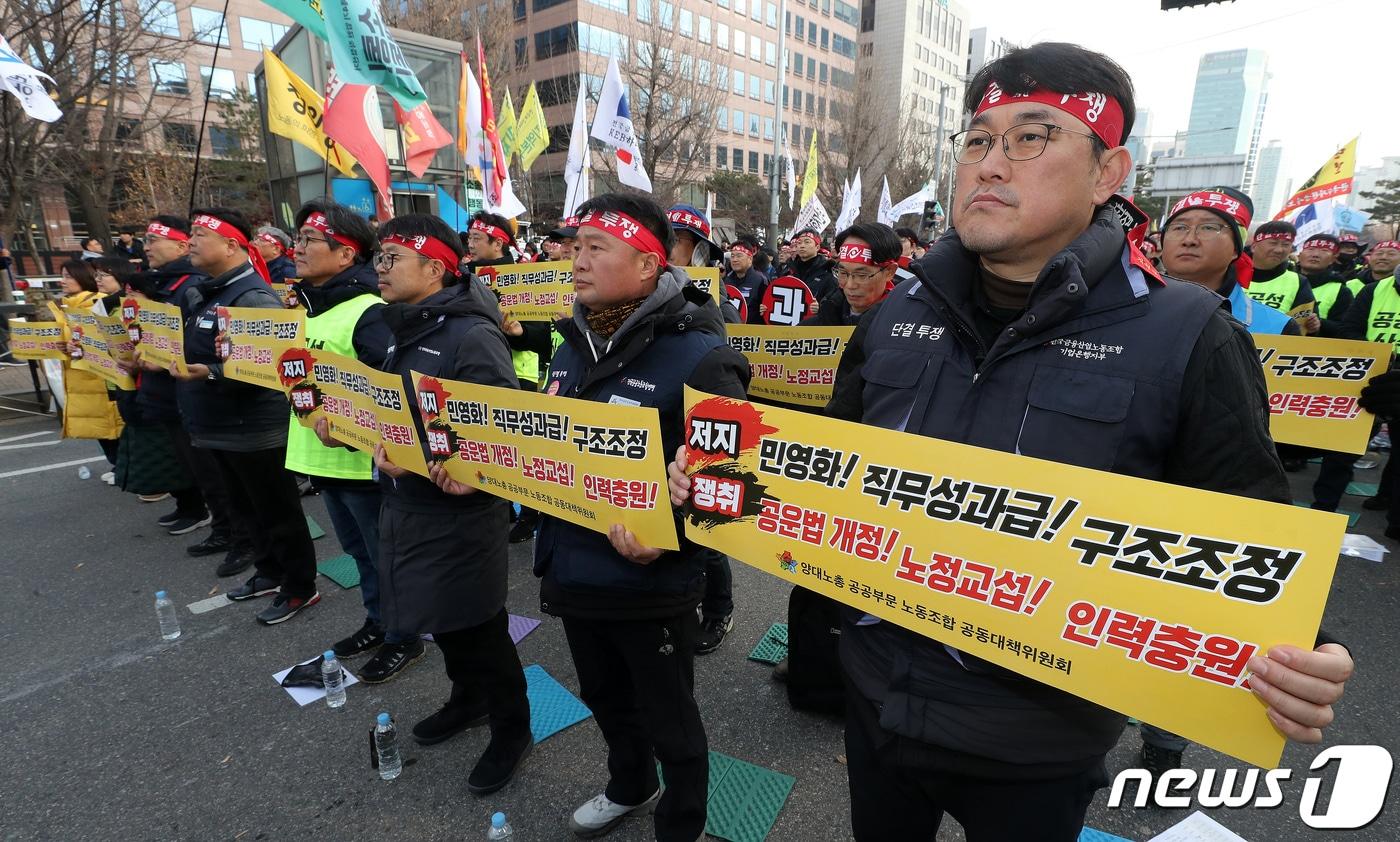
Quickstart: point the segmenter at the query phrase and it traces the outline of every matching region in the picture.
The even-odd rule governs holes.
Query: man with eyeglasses
[[[966,89],[971,128],[952,139],[957,170],[952,227],[880,306],[863,318],[847,349],[827,414],[851,421],[1084,467],[1286,503],[1290,493],[1269,437],[1264,377],[1248,334],[1223,311],[1221,299],[1196,285],[1164,282],[1128,239],[1120,216],[1107,204],[1133,167],[1125,142],[1135,110],[1132,82],[1113,60],[1069,44],[1043,43],[1010,52],[981,69]],[[898,626],[848,611],[840,644],[848,682],[846,743],[855,839],[933,838],[945,812],[959,821],[969,839],[1076,840],[1094,791],[1108,782],[1104,761],[1123,733],[1126,717]],[[1294,739],[1317,742],[1353,666],[1344,648],[1326,643],[1316,652],[1281,645],[1251,660],[1252,687],[1273,726]],[[681,457],[670,470],[672,502],[683,503],[690,489]],[[1071,339],[1104,349],[1103,356],[1063,353]]]
[[[1282,277],[1258,290],[1253,281],[1254,266],[1243,250],[1243,237],[1252,216],[1252,203],[1246,195],[1230,188],[1192,192],[1173,207],[1162,232],[1162,266],[1171,277],[1192,282],[1216,293],[1227,300],[1232,315],[1252,333],[1297,335],[1302,332],[1296,322],[1279,311],[1312,301],[1312,294],[1305,281]],[[1256,237],[1256,249],[1262,242],[1267,255],[1275,242],[1268,233]],[[1317,322],[1316,316],[1311,316],[1310,323]]]

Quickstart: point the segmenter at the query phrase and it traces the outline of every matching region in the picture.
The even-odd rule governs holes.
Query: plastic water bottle
[[[389,714],[381,711],[378,715],[375,731],[375,744],[378,760],[380,778],[387,781],[397,778],[400,774],[402,769],[401,759],[397,742],[397,733]]]
[[[513,829],[507,821],[504,812],[495,812],[491,818],[491,824],[487,834],[487,840],[505,840],[513,838]]]
[[[155,593],[155,606],[162,639],[167,641],[177,639],[181,634],[176,608],[173,602],[169,598],[166,591],[162,590]]]
[[[78,476],[80,480],[86,480],[91,478],[91,472],[88,467],[84,465],[78,469]]]
[[[346,701],[346,694],[342,669],[333,650],[326,650],[323,655],[322,674],[323,682],[326,693],[326,701],[328,706],[334,710],[343,707]]]

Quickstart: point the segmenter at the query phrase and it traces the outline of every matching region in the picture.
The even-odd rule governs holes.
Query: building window
[[[743,31],[736,29],[733,32],[733,52],[737,55],[742,56],[745,54],[746,42],[746,37]]]
[[[826,51],[829,47],[829,31],[826,27],[822,27],[820,31],[820,48]]]
[[[819,80],[820,84],[826,84],[828,81],[828,66],[824,61],[820,65],[820,71]]]
[[[762,3],[757,0],[752,0],[750,8],[750,16],[753,21],[761,23],[763,22],[763,18]]]
[[[231,69],[200,66],[201,81],[210,98],[217,99],[232,100],[237,94],[237,85],[234,73]]]
[[[693,37],[693,28],[694,24],[692,11],[682,9],[680,15],[680,34],[684,37],[688,38]]]
[[[117,126],[116,133],[116,141],[123,143],[128,143],[140,145],[140,141],[142,132],[142,125],[139,119],[120,119]]]
[[[705,16],[699,16],[699,25],[698,40],[704,44],[710,44],[712,41],[712,31],[711,33],[712,22],[710,18]]]
[[[230,156],[240,151],[242,147],[239,137],[234,133],[221,126],[212,124],[208,127],[211,146],[214,154],[222,156]]]
[[[212,44],[217,43],[222,46],[229,46],[227,29],[223,24],[223,17],[220,12],[191,6],[190,12],[192,20],[194,39],[202,43]]]
[[[749,57],[754,61],[761,61],[762,52],[761,51],[761,39],[754,35],[750,40]]]
[[[771,80],[764,80],[763,87],[763,95],[765,103],[774,104],[776,95],[776,83]]]
[[[535,34],[535,60],[543,60],[554,56],[567,54],[573,52],[577,49],[577,42],[574,25],[564,24]]]
[[[108,50],[98,47],[95,51],[95,70],[98,83],[104,85],[116,84],[125,87],[135,87],[136,77],[133,63],[129,55],[120,55],[113,61]]]
[[[178,95],[189,95],[189,88],[185,65],[179,62],[171,62],[152,59],[150,63],[151,80],[155,92],[160,93]]]
[[[740,109],[732,109],[731,124],[732,129],[736,132],[742,134],[744,130],[745,120],[745,112]]]
[[[743,150],[735,148],[732,155],[733,169],[740,171],[742,171],[744,165]]]
[[[712,80],[711,69],[711,64],[708,60],[700,59],[698,63],[697,81],[701,84],[710,84]]]
[[[761,123],[760,115],[756,113],[751,113],[749,116],[749,134],[754,137],[758,137],[759,135]]]
[[[716,109],[716,129],[726,131],[728,130],[728,108],[721,106]]]
[[[759,168],[759,153],[755,151],[748,151],[748,168],[751,173],[757,173]]]
[[[742,96],[745,90],[745,73],[737,69],[733,71],[733,84],[732,93]]]
[[[179,37],[180,32],[176,6],[171,0],[149,0],[140,6],[140,11],[142,28],[156,34]]]
[[[795,17],[795,37],[799,40],[805,39],[805,20],[799,15]]]
[[[239,21],[241,41],[244,49],[259,51],[265,48],[273,48],[288,30],[288,26],[246,17],[240,17]]]
[[[760,97],[761,79],[755,75],[750,75],[749,79],[748,94],[751,99],[758,100]]]
[[[627,0],[589,0],[590,3],[619,13],[625,15],[629,13],[629,9]]]
[[[728,147],[725,145],[716,145],[716,158],[717,164],[720,169],[726,169],[729,163],[728,154]]]
[[[659,0],[658,8],[659,14],[659,23],[665,30],[672,31],[674,24],[674,4],[665,0]]]
[[[763,123],[763,135],[765,140],[774,140],[775,123],[774,119],[770,117],[765,117]]]
[[[528,65],[528,43],[526,38],[523,37],[515,39],[514,46],[514,60],[516,68],[522,68]]]
[[[832,50],[843,56],[854,59],[856,56],[856,42],[834,33],[832,34]]]
[[[747,6],[746,4],[746,0],[733,0],[733,9],[736,14],[742,17],[746,15]]]
[[[729,28],[724,22],[717,23],[715,43],[718,49],[722,51],[727,51],[729,47]]]
[[[777,29],[777,6],[770,2],[765,4],[765,11],[766,25],[770,28]]]
[[[164,140],[167,147],[184,152],[194,152],[196,148],[196,133],[194,125],[179,123],[164,123],[162,127]]]
[[[854,27],[858,24],[859,13],[856,7],[844,2],[841,0],[833,0],[833,8],[832,13],[835,18],[844,22]]]
[[[525,20],[527,15],[526,10],[526,4],[525,0],[513,0],[513,9],[514,19],[517,21],[521,21]]]
[[[577,49],[584,52],[606,57],[616,56],[620,61],[625,63],[627,58],[627,38],[605,28],[581,22],[578,25],[578,34]]]

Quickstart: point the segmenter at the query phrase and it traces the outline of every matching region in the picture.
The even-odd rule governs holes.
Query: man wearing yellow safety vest
[[[467,268],[474,274],[491,274],[482,270],[516,263],[509,247],[513,238],[514,222],[502,216],[481,210],[472,216],[465,244],[470,258]],[[542,359],[547,361],[551,350],[550,323],[541,321],[529,322],[517,321],[506,314],[501,326],[510,347],[514,369],[521,389],[537,392]],[[508,538],[514,544],[532,539],[538,523],[538,513],[523,505]]]
[[[1253,271],[1247,294],[1254,300],[1285,313],[1297,307],[1313,303],[1315,297],[1311,287],[1289,263],[1296,235],[1296,228],[1286,220],[1264,222],[1255,232],[1250,250]],[[1314,315],[1305,320],[1302,327],[1305,332],[1315,334],[1321,330],[1321,321]]]
[[[1397,267],[1400,263],[1400,241],[1390,240],[1376,243],[1370,250],[1366,258],[1367,265],[1348,285],[1355,295],[1359,295],[1362,288],[1393,276]]]
[[[1338,269],[1338,239],[1330,234],[1318,234],[1305,241],[1300,249],[1298,261],[1299,273],[1312,289],[1316,302],[1316,312],[1321,321],[1321,329],[1316,333],[1325,337],[1341,338],[1342,334],[1342,321],[1354,298],[1354,291],[1349,287],[1346,275]]]

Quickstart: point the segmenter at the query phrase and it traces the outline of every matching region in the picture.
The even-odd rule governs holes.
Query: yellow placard
[[[551,322],[567,316],[572,310],[575,294],[572,279],[573,262],[569,260],[485,267],[477,268],[477,274],[499,297],[502,312],[519,321],[542,321]]]
[[[681,267],[694,285],[710,294],[719,305],[723,300],[723,285],[720,281],[721,277],[720,269],[716,267]]]
[[[854,331],[854,327],[799,327],[734,324],[726,326],[729,344],[750,362],[752,374],[748,392],[751,399],[823,408],[830,400],[841,354]]]
[[[981,658],[1265,768],[1277,765],[1284,742],[1247,686],[1246,660],[1281,642],[1312,649],[1347,522],[1342,516],[1139,479],[687,391],[686,437],[692,483],[685,535],[764,571]]]
[[[134,345],[130,339],[118,313],[102,316],[84,310],[72,310],[67,315],[73,340],[81,347],[80,356],[74,356],[72,368],[92,372],[123,390],[135,390],[136,382],[128,372],[133,364]]]
[[[1254,335],[1254,339],[1269,390],[1270,432],[1275,441],[1348,453],[1365,453],[1376,417],[1360,408],[1357,398],[1369,379],[1388,370],[1393,348],[1389,344],[1358,341],[1282,335]]]
[[[137,330],[136,339],[143,361],[153,363],[167,369],[173,364],[183,373],[186,369],[182,313],[177,305],[132,297],[123,301],[122,318],[129,331],[134,324]]]
[[[8,320],[9,338],[9,349],[13,357],[19,360],[67,359],[66,344],[63,338],[63,326],[55,321],[32,322]]]
[[[622,523],[644,545],[675,551],[679,546],[667,489],[658,414],[655,408],[601,403],[429,377],[411,372],[430,459],[443,462],[453,478],[604,534],[613,524]]]
[[[269,284],[275,294],[285,307],[292,308],[299,306],[300,302],[293,292],[291,283],[278,283],[274,282]]]
[[[223,362],[224,377],[284,392],[288,389],[280,376],[279,361],[286,350],[305,348],[305,313],[301,310],[283,310],[262,308],[218,307],[216,311],[217,322],[216,353]]]
[[[321,417],[327,419],[331,436],[363,452],[371,453],[382,443],[390,462],[426,477],[427,466],[411,412],[411,404],[399,375],[376,370],[355,359],[321,350],[294,349],[285,352],[279,361],[282,380],[288,384],[290,404],[300,423],[310,427]]]

